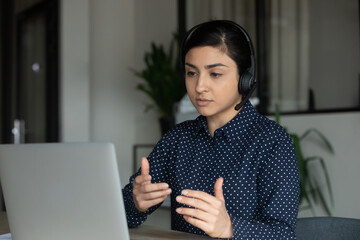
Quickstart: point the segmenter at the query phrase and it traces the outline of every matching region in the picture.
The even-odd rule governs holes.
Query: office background
[[[144,104],[149,100],[141,92],[134,90],[139,80],[128,70],[132,68],[141,69],[143,65],[143,53],[149,49],[151,41],[162,43],[167,46],[172,37],[172,33],[177,29],[177,0],[105,0],[101,1],[91,0],[60,0],[59,5],[59,103],[59,139],[64,142],[81,141],[105,141],[112,142],[116,145],[122,184],[126,184],[132,172],[132,148],[134,144],[157,142],[161,136],[156,112],[144,113]],[[330,155],[325,151],[320,153],[326,160],[334,192],[334,206],[332,210],[334,216],[360,218],[360,210],[357,203],[360,198],[359,176],[360,160],[358,152],[360,133],[360,111],[355,111],[286,115],[282,116],[282,124],[296,132],[302,132],[310,127],[314,127],[322,131],[334,145],[335,155]],[[163,208],[150,217],[150,224],[169,226],[169,209]],[[304,150],[310,154],[319,151],[314,145],[310,140]],[[310,216],[311,212],[304,210],[298,216]],[[322,209],[316,209],[317,215],[324,215]],[[358,1],[343,1],[349,3],[355,2],[358,10]],[[358,55],[354,64],[360,65]],[[358,81],[353,89],[359,88]],[[359,48],[352,50],[359,53]],[[356,40],[359,42],[359,32]]]

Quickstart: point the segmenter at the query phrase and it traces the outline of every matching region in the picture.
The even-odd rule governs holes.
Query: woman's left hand
[[[183,190],[182,195],[176,197],[177,202],[190,206],[195,208],[188,208],[182,207],[176,209],[177,213],[183,215],[185,220],[192,225],[201,229],[207,234],[212,237],[223,238],[230,238],[233,236],[233,232],[232,223],[230,217],[227,212],[224,199],[222,187],[223,183],[223,178],[218,178],[214,186],[214,190],[215,196],[209,194],[201,191],[189,190]]]

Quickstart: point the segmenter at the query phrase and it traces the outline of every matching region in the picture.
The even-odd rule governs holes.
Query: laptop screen
[[[49,143],[41,144],[0,145],[0,178],[3,189],[10,229],[13,239],[42,240],[87,239],[129,239],[118,168],[114,146],[109,143]]]

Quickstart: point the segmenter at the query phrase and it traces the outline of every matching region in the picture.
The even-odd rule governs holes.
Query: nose
[[[196,85],[196,89],[195,87],[196,92],[200,93],[203,92],[207,92],[208,90],[208,80],[204,74],[200,74],[197,80]]]

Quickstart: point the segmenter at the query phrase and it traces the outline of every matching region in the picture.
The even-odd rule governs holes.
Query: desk
[[[156,228],[149,226],[144,225],[137,228],[135,228],[129,229],[130,239],[133,240],[185,240],[189,239],[193,240],[202,239],[210,239],[210,238],[192,234],[181,232],[169,230],[165,230]],[[5,234],[10,232],[7,220],[7,217],[5,212],[0,212],[0,235]]]
[[[206,237],[193,234],[176,231],[159,229],[159,228],[149,226],[145,225],[143,225],[137,228],[129,229],[130,239],[131,240],[186,240],[211,239],[208,237]]]

